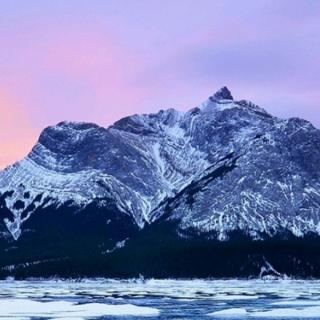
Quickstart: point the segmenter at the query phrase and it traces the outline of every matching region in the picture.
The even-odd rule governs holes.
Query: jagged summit
[[[225,86],[224,86],[215,93],[211,98],[211,99],[216,100],[233,100],[233,97],[230,90]]]

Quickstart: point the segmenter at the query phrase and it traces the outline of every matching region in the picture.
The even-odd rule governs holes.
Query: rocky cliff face
[[[184,113],[172,109],[162,110],[155,114],[137,115],[124,118],[107,128],[88,123],[63,122],[43,130],[38,142],[27,157],[0,172],[0,212],[2,223],[2,238],[23,241],[24,236],[34,234],[32,219],[45,218],[45,212],[71,210],[75,215],[90,208],[103,216],[104,212],[108,218],[101,220],[107,234],[108,225],[119,216],[134,228],[142,229],[160,221],[176,224],[176,234],[181,237],[190,237],[202,235],[210,239],[227,240],[232,233],[239,232],[255,240],[286,234],[301,237],[308,234],[320,235],[320,131],[307,121],[295,118],[284,120],[274,117],[258,106],[245,100],[235,101],[228,89],[224,87],[199,106]],[[125,239],[130,235],[125,233],[117,238]],[[59,223],[64,223],[63,216]]]

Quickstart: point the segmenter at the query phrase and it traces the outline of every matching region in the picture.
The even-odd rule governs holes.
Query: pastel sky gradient
[[[300,116],[309,120],[316,126],[320,128],[320,0],[178,0],[62,0],[2,0],[0,6],[0,169],[25,156],[30,150],[44,127],[66,120],[95,122],[105,126],[126,115],[137,113],[153,112],[163,108],[174,107],[180,110],[186,110],[197,105],[222,86],[227,84],[236,98],[252,100],[277,116],[284,117]]]

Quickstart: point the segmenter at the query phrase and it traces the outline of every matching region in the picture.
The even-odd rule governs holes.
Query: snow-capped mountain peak
[[[79,211],[91,205],[107,208],[111,203],[120,212],[132,218],[140,228],[164,217],[177,222],[180,234],[192,229],[197,233],[212,233],[220,239],[226,239],[229,233],[238,230],[258,238],[265,234],[271,235],[285,230],[299,236],[311,232],[319,234],[320,230],[320,174],[318,164],[320,160],[320,132],[306,121],[282,120],[272,116],[258,106],[245,100],[235,101],[228,88],[223,87],[199,107],[183,112],[172,109],[162,110],[155,114],[135,115],[121,119],[108,128],[89,123],[62,122],[43,131],[38,142],[26,158],[0,172],[0,210],[5,213],[3,218],[6,226],[14,238],[18,239],[23,232],[23,226],[34,213],[43,211],[46,207],[59,208],[72,205]]]
[[[220,100],[233,100],[233,97],[230,90],[225,86],[223,87],[213,94],[210,98],[213,100],[219,101]]]

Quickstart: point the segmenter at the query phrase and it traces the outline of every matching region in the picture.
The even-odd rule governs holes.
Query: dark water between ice
[[[60,320],[65,319],[72,320],[95,319],[155,319],[159,320],[170,319],[261,319],[320,319],[320,281],[271,280],[266,281],[258,280],[221,280],[217,281],[199,280],[149,280],[145,281],[137,280],[126,281],[110,280],[62,281],[0,281],[0,319],[49,319]]]

